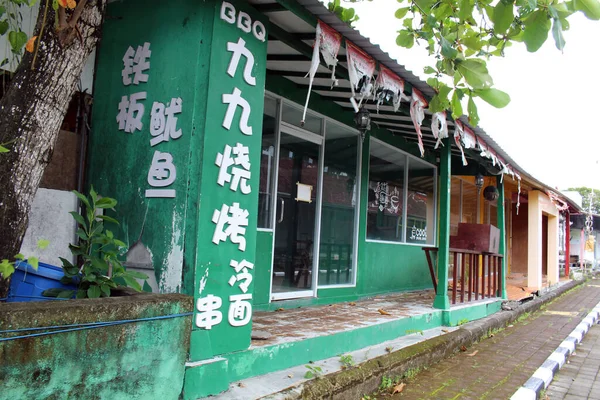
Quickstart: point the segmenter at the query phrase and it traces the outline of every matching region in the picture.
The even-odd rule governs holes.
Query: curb
[[[600,301],[589,314],[583,320],[569,335],[535,372],[522,387],[519,388],[511,398],[511,400],[536,400],[542,391],[546,389],[552,381],[554,377],[566,362],[567,357],[574,353],[577,344],[579,344],[592,326],[597,322],[600,316]]]
[[[514,322],[524,313],[537,311],[545,304],[586,282],[586,280],[579,280],[569,282],[550,292],[520,305],[512,310],[504,310],[479,320],[471,322],[454,331],[399,350],[386,355],[374,358],[361,364],[361,368],[355,368],[328,374],[317,380],[311,380],[276,393],[263,397],[263,399],[283,399],[287,400],[302,399],[306,400],[327,398],[334,399],[361,398],[363,393],[372,393],[378,389],[382,375],[389,374],[401,375],[410,369],[426,367],[442,360],[457,352],[463,346],[468,347],[488,334],[489,330],[504,328]]]

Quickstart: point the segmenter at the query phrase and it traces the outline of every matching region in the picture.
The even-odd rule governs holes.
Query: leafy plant
[[[475,98],[479,98],[497,108],[502,108],[511,101],[508,94],[493,87],[494,83],[487,67],[487,61],[493,57],[504,57],[506,48],[518,42],[523,42],[530,53],[540,49],[551,33],[558,50],[562,51],[565,45],[563,34],[570,26],[568,18],[579,11],[591,20],[600,20],[600,0],[397,0],[401,4],[395,13],[400,28],[396,40],[397,45],[410,49],[417,43],[425,48],[432,57],[432,63],[424,68],[424,73],[431,76],[426,82],[437,92],[429,102],[429,111],[436,112],[451,109],[453,118],[457,118],[466,113],[472,125],[478,125],[479,119]],[[328,8],[346,22],[351,15],[353,22],[357,18],[353,8],[347,8],[347,16],[339,1],[333,1]],[[352,4],[364,0],[347,0]]]
[[[379,386],[379,390],[383,391],[388,390],[394,386],[395,382],[395,380],[391,378],[393,377],[383,375],[382,380]]]
[[[346,354],[348,355],[344,355],[340,356],[340,364],[342,365],[342,369],[345,369],[353,367],[355,364],[352,355]]]
[[[1,260],[0,265],[0,278],[6,279],[14,273],[15,269],[15,264],[19,262],[26,262],[30,265],[37,271],[39,265],[39,261],[37,257],[30,256],[26,258],[23,254],[20,253],[14,256],[14,260],[5,259]],[[48,246],[50,242],[44,239],[40,239],[37,244],[38,249],[43,250]]]
[[[335,0],[328,3],[328,10],[333,13],[337,15],[339,19],[345,22],[350,26],[355,22],[359,20],[359,16],[356,13],[354,8],[346,8],[341,6],[340,0]]]
[[[457,326],[461,326],[469,322],[470,321],[466,318],[462,318],[464,319],[459,320],[456,325]]]
[[[91,188],[89,198],[76,191],[72,192],[78,197],[82,204],[83,216],[75,212],[70,213],[78,224],[77,234],[78,238],[77,244],[68,246],[72,253],[79,261],[76,266],[66,259],[61,258],[65,275],[61,282],[67,284],[75,282],[78,286],[77,290],[48,289],[42,293],[46,296],[68,298],[75,296],[79,298],[88,298],[109,297],[112,290],[121,285],[130,287],[137,291],[141,291],[141,286],[136,279],[148,279],[147,275],[133,271],[126,271],[119,259],[125,252],[126,244],[115,238],[112,231],[105,229],[105,223],[119,224],[117,220],[100,212],[106,209],[113,209],[117,204],[117,200],[107,197],[101,197]]]
[[[309,379],[316,378],[318,379],[322,377],[322,368],[318,366],[309,365],[305,365],[305,367],[309,370],[305,373],[304,377],[305,379]]]

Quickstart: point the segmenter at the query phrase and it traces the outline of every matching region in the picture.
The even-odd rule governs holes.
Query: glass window
[[[370,154],[368,200],[367,229],[367,239],[402,242],[403,238],[403,200],[405,171],[407,159],[406,155],[394,148],[372,139],[370,143]]]
[[[357,196],[358,150],[358,134],[348,128],[328,121],[326,128],[326,134],[323,175],[319,266],[318,286],[346,284],[351,284],[354,276],[354,243]]]
[[[462,184],[463,188],[462,190],[463,194],[462,205],[462,217],[461,222],[466,223],[471,223],[475,224],[479,223],[479,219],[477,213],[478,209],[477,204],[477,190],[476,186],[472,183],[463,180]]]
[[[322,134],[322,119],[309,111],[307,111],[304,125],[301,127],[301,122],[303,113],[303,109],[284,102],[283,106],[282,115],[282,121],[311,132],[318,134]]]
[[[275,98],[265,97],[263,121],[263,128],[261,152],[260,177],[259,193],[258,228],[267,228],[271,229],[273,226],[272,222],[273,214],[272,210],[273,204],[273,186],[275,174],[274,166],[275,158],[275,150],[277,127],[277,113],[278,103]]]
[[[461,221],[460,208],[461,210],[461,196],[462,180],[456,177],[451,177],[451,189],[450,212],[450,235],[453,236],[457,235],[458,229],[458,225]]]
[[[435,221],[436,217],[435,204],[436,171],[434,167],[415,158],[411,158],[408,163],[409,167],[408,172],[408,191],[406,208],[407,212],[406,235],[406,241],[410,243],[431,244],[435,244]]]

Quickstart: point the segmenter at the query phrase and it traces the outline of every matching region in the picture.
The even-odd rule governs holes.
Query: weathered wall
[[[71,192],[58,190],[39,188],[33,202],[29,217],[29,223],[20,252],[26,256],[37,256],[43,262],[54,265],[61,266],[60,257],[73,261],[73,257],[68,246],[75,241],[76,224],[69,212],[77,210],[77,197]],[[50,244],[43,250],[37,249],[37,242],[41,239],[49,240]]]
[[[192,317],[186,316],[156,321],[148,321],[56,334],[35,338],[19,339],[0,343],[0,399],[64,399],[68,398],[87,399],[177,399],[182,389],[185,363],[188,351]],[[192,298],[184,295],[161,295],[145,294],[125,297],[47,302],[0,304],[0,330],[62,325],[144,318],[188,312],[193,308]],[[6,337],[12,334],[1,334]]]

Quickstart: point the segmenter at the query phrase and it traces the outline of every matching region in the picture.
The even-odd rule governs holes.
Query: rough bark
[[[19,251],[28,223],[28,217],[33,200],[45,168],[51,159],[61,125],[71,99],[75,91],[86,60],[99,41],[106,0],[91,0],[86,2],[76,23],[59,30],[55,24],[56,19],[51,1],[40,0],[40,10],[35,32],[38,36],[42,27],[45,5],[49,4],[46,19],[35,64],[32,69],[33,54],[25,53],[6,93],[0,101],[0,143],[9,143],[10,153],[0,154],[0,259],[12,259]],[[0,298],[5,297],[7,282],[0,283]],[[74,12],[70,11],[66,15],[72,18]]]

